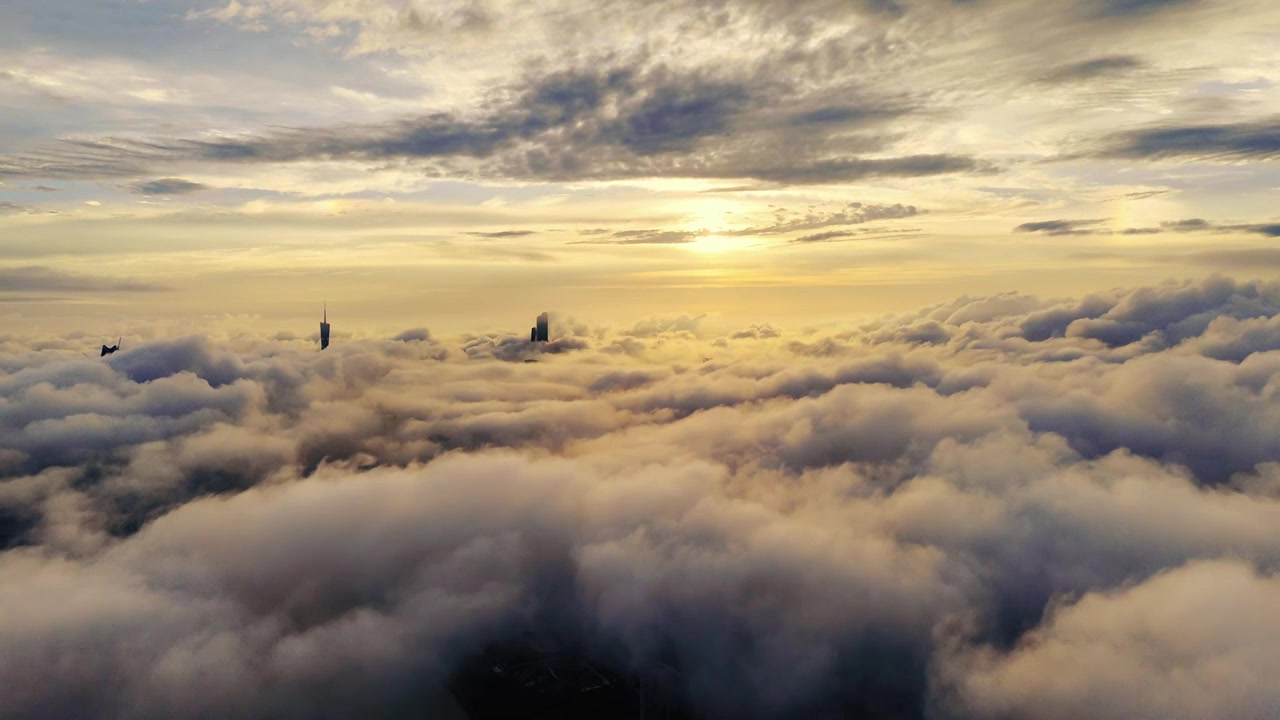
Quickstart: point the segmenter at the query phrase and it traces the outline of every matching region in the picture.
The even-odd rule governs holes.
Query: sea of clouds
[[[833,331],[755,327],[716,336],[698,317],[656,318],[622,330],[559,324],[560,340],[539,347],[518,336],[436,339],[420,328],[386,340],[339,341],[323,354],[305,340],[184,337],[127,342],[106,359],[82,357],[84,338],[0,338],[0,718],[443,717],[450,673],[485,645],[535,629],[590,646],[617,648],[637,666],[660,657],[677,669],[690,706],[707,718],[829,717],[1046,719],[1274,718],[1280,694],[1280,285],[1210,278],[1052,301],[1014,294],[960,299],[906,316]]]

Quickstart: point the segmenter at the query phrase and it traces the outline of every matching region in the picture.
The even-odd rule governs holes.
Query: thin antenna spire
[[[329,344],[329,335],[330,327],[327,321],[327,299],[323,305],[323,312],[322,321],[320,325],[320,349],[323,350],[327,348]]]

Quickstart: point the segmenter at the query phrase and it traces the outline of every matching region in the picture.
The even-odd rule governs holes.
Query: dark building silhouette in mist
[[[450,690],[459,708],[471,719],[557,718],[561,720],[597,720],[601,718],[615,718],[619,720],[690,720],[693,714],[683,691],[681,674],[674,668],[658,661],[637,666],[633,663],[582,647],[537,648],[538,643],[517,643],[489,646],[484,652],[462,663],[450,683]]]
[[[329,346],[330,340],[330,325],[327,321],[327,301],[324,307],[322,319],[320,326],[320,336],[321,350],[325,349]]]
[[[122,338],[117,340],[117,344],[114,346],[110,346],[102,345],[101,350],[100,357],[104,357],[109,354],[111,354],[119,350],[120,348]]]
[[[548,313],[544,312],[538,316],[535,326],[531,328],[531,342],[549,342],[549,317]]]

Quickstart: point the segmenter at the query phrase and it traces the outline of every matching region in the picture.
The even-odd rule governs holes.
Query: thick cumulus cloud
[[[693,717],[1064,718],[1262,717],[1280,703],[1274,684],[1279,645],[1280,491],[1280,286],[1215,278],[1055,300],[1012,294],[963,299],[833,332],[758,325],[722,333],[708,316],[657,317],[624,329],[568,326],[551,344],[488,335],[444,340],[419,327],[387,340],[341,341],[322,353],[297,340],[128,339],[119,353],[98,361],[70,349],[76,342],[0,337],[0,677],[0,717],[462,717],[457,677],[488,648],[522,638],[585,651],[636,673],[662,666]]]

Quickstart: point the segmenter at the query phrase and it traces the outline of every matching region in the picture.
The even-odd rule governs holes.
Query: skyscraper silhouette
[[[330,338],[330,325],[327,321],[327,301],[324,306],[322,321],[320,325],[320,336],[321,350],[325,349],[329,346]]]
[[[549,317],[548,313],[544,312],[538,316],[535,326],[531,330],[531,342],[549,342]]]

